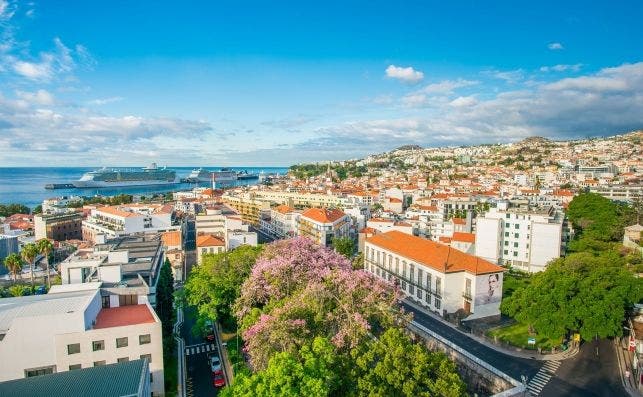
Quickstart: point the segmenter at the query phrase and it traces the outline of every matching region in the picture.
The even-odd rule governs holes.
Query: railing
[[[468,300],[472,300],[472,296],[470,291],[467,291],[463,292],[462,296],[466,299]]]
[[[428,288],[422,283],[412,280],[406,276],[395,273],[387,269],[376,262],[366,259],[365,260],[365,264],[371,264],[379,268],[383,272],[392,277],[398,282],[402,281],[422,290],[426,293],[434,296],[438,299],[442,299],[441,293],[437,290],[431,290],[430,287]]]

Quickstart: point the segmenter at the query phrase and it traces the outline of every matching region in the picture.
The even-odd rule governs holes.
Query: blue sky
[[[154,161],[172,165],[287,165],[304,161],[356,158],[411,143],[432,146],[513,141],[532,135],[562,138],[608,135],[643,127],[643,40],[640,31],[641,1],[538,3],[463,1],[453,5],[448,2],[271,2],[148,2],[26,1],[0,0],[0,166],[141,165]]]

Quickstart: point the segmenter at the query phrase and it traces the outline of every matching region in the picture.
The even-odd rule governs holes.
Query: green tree
[[[161,268],[157,285],[156,294],[156,311],[161,321],[163,338],[163,345],[165,350],[164,354],[170,354],[173,350],[174,340],[172,336],[173,329],[174,309],[174,281],[171,269],[170,261],[167,258]]]
[[[24,205],[12,203],[5,205],[0,203],[0,217],[7,217],[16,214],[30,214],[30,208]]]
[[[442,353],[428,351],[424,345],[412,342],[404,332],[396,328],[392,328],[383,333],[380,338],[369,343],[362,345],[350,353],[354,364],[351,368],[351,377],[356,382],[356,395],[365,395],[377,397],[398,396],[412,397],[419,396],[438,396],[453,397],[466,395],[466,387],[457,372],[455,364]]]
[[[197,307],[199,316],[202,320],[208,319],[221,321],[224,325],[232,325],[234,318],[232,314],[231,307],[240,294],[242,284],[249,274],[259,255],[262,251],[261,247],[254,247],[243,245],[231,251],[218,254],[207,254],[203,256],[202,264],[193,268],[185,284],[185,298],[187,303]]]
[[[32,243],[29,243],[24,246],[21,251],[21,256],[23,260],[29,264],[30,268],[31,287],[33,291],[34,283],[34,272],[35,260],[39,253],[39,251],[36,245]]]
[[[43,255],[45,260],[46,267],[46,271],[47,285],[49,289],[51,286],[50,276],[49,255],[54,249],[53,243],[49,239],[44,238],[36,242],[36,247],[39,253]]]
[[[354,240],[348,237],[341,238],[336,238],[332,240],[332,245],[336,252],[337,252],[349,259],[351,259],[355,250],[355,244]]]
[[[17,274],[21,272],[23,267],[23,263],[21,257],[17,253],[13,253],[4,258],[4,265],[13,276],[14,282],[15,283],[17,279]]]
[[[11,296],[16,297],[24,296],[29,295],[32,293],[32,289],[24,285],[17,284],[10,287],[9,287],[8,291]]]
[[[578,238],[587,238],[603,242],[620,241],[623,236],[623,227],[635,221],[635,214],[633,209],[625,205],[617,204],[606,198],[594,193],[584,193],[575,197],[570,203],[567,210],[568,217],[579,234]]]
[[[42,206],[43,205],[39,204],[32,210],[32,214],[41,214],[42,212]]]

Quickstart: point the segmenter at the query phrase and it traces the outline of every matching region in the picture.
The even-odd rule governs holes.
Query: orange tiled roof
[[[181,235],[180,231],[170,231],[162,234],[162,239],[163,245],[167,247],[172,246],[181,246]]]
[[[205,234],[207,235],[203,235],[197,236],[196,242],[196,246],[199,247],[222,246],[225,246],[225,242],[223,240],[216,236],[209,234]]]
[[[376,234],[377,232],[377,230],[370,227],[365,227],[359,231],[359,233],[370,234]]]
[[[432,268],[443,273],[452,273],[464,271],[474,274],[481,274],[503,272],[505,269],[488,261],[436,242],[409,235],[398,231],[391,231],[376,235],[367,239],[366,242],[395,253],[428,267]]]
[[[398,199],[399,198],[389,197],[388,199],[390,203],[402,203],[402,200]]]
[[[117,216],[124,217],[133,217],[140,216],[139,214],[131,212],[121,210],[121,209],[115,206],[104,206],[106,207],[97,208],[96,211],[97,211]]]
[[[464,225],[466,224],[466,219],[462,218],[453,217],[452,220],[453,224]]]
[[[116,327],[147,323],[154,323],[156,321],[153,315],[150,311],[147,305],[143,304],[122,306],[111,308],[104,308],[100,310],[96,319],[95,329]]]
[[[294,212],[294,210],[293,208],[288,206],[289,205],[280,205],[276,207],[275,206],[274,210],[282,214],[286,214]]]
[[[471,233],[461,232],[454,232],[453,235],[452,240],[455,241],[461,242],[474,243],[475,241],[475,234]]]
[[[333,223],[345,215],[344,211],[337,209],[311,208],[304,211],[301,216],[312,220],[321,223]]]
[[[387,223],[392,223],[395,221],[388,219],[376,218],[372,218],[368,220],[368,222],[372,222]]]

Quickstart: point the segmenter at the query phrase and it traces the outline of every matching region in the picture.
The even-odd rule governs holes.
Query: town
[[[532,137],[517,142],[454,147],[424,148],[412,145],[358,159],[296,164],[286,174],[256,185],[231,187],[205,186],[158,195],[78,196],[52,197],[33,209],[10,203],[0,206],[0,257],[6,273],[0,281],[0,395],[37,395],[38,390],[68,390],[69,395],[80,395],[88,383],[105,395],[202,396],[221,391],[221,395],[436,395],[633,395],[643,392],[643,291],[639,276],[643,271],[641,208],[643,167],[642,130],[608,137],[561,141]],[[575,369],[581,367],[592,370],[579,375]]]

